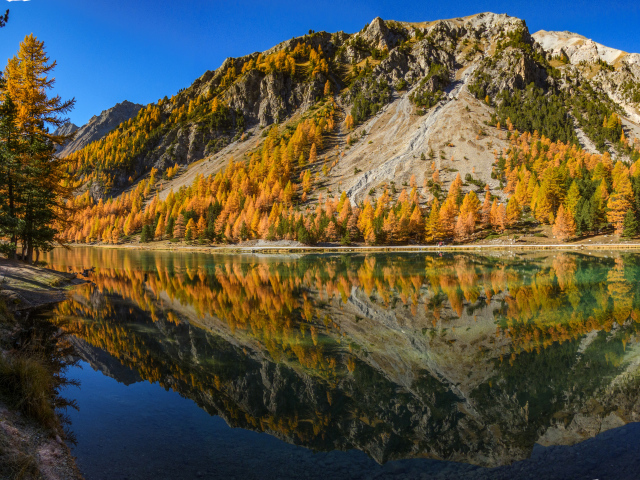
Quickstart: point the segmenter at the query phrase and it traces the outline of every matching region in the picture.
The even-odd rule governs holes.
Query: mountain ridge
[[[68,123],[56,130],[55,134],[66,134],[75,133],[75,136],[63,146],[59,147],[58,152],[58,156],[65,157],[83,148],[91,143],[101,139],[120,124],[127,121],[138,113],[143,106],[125,100],[103,111],[98,115],[92,116],[87,123],[80,127],[72,123]]]

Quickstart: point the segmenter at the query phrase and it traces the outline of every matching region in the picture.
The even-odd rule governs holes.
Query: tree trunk
[[[27,248],[26,259],[25,259],[28,264],[32,264],[33,252],[33,246],[31,241],[29,241],[28,244]]]

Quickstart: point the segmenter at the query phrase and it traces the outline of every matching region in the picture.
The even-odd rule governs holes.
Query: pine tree
[[[635,237],[638,233],[638,223],[635,212],[633,210],[629,210],[626,214],[624,219],[622,237],[628,238]]]

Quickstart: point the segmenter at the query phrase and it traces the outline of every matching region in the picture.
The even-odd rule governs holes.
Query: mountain
[[[57,151],[60,156],[65,157],[104,137],[108,133],[122,123],[126,122],[137,114],[143,106],[139,104],[135,104],[125,100],[124,102],[116,104],[115,106],[103,111],[100,115],[94,116],[82,127],[78,127],[71,123],[65,125],[56,131],[57,134],[68,134],[76,132],[74,138]]]
[[[71,122],[69,122],[58,128],[52,133],[55,135],[62,135],[66,136],[74,133],[80,128]],[[56,152],[59,153],[64,149],[64,146],[56,146]]]
[[[564,183],[566,191],[584,166],[590,173],[591,186],[576,187],[583,201],[590,202],[602,177],[598,163],[607,173],[594,210],[571,210],[578,232],[597,232],[614,227],[616,234],[622,234],[624,214],[609,214],[608,195],[616,185],[611,172],[619,159],[626,175],[634,175],[640,155],[640,56],[604,47],[572,33],[543,31],[531,35],[524,20],[502,14],[482,13],[468,17],[415,23],[376,19],[354,34],[317,32],[285,41],[264,52],[226,59],[216,71],[207,71],[189,87],[146,107],[98,140],[70,154],[78,180],[79,228],[68,233],[69,241],[115,241],[141,231],[144,224],[163,237],[156,212],[137,212],[157,194],[167,221],[173,226],[183,212],[193,212],[193,222],[209,224],[211,242],[270,237],[312,243],[328,238],[393,244],[394,221],[404,221],[404,232],[416,206],[413,230],[419,232],[435,197],[442,206],[452,185],[457,192],[455,209],[443,217],[436,239],[466,238],[458,210],[465,195],[484,196],[488,186],[487,208],[494,199],[506,209],[508,199],[518,193],[509,222],[491,226],[497,233],[531,213],[537,224],[553,225],[566,195],[552,192],[542,176],[549,165],[558,170],[553,185]],[[382,196],[384,208],[373,206],[375,221],[356,219],[347,237],[344,220],[325,236],[326,223],[294,219],[294,207],[319,215],[315,206],[344,193],[360,215],[368,199],[375,205]],[[115,240],[106,229],[114,222],[101,217],[99,229],[86,223],[103,211],[92,206],[111,198],[116,203],[108,210],[116,216]],[[207,221],[204,209],[215,200],[223,210],[231,193],[239,193],[215,227],[213,210]],[[201,178],[209,179],[211,199],[202,186],[179,197],[179,206],[171,195]],[[276,220],[268,218],[277,203],[279,215],[289,215],[280,232],[269,231]],[[389,206],[401,200],[407,203],[399,219],[388,217]],[[241,219],[227,215],[243,208]],[[627,199],[615,211],[628,211]],[[195,208],[191,198],[195,191],[200,198]],[[140,197],[139,201],[120,195],[125,193]],[[536,201],[541,191],[545,202]]]
[[[639,136],[640,56],[604,47],[581,36],[564,32],[539,32],[531,36],[524,20],[504,15],[484,13],[462,18],[416,23],[385,21],[378,17],[357,34],[319,32],[288,40],[266,51],[227,60],[216,70],[206,72],[188,88],[148,109],[157,108],[157,120],[145,127],[148,136],[139,148],[121,152],[122,161],[104,170],[113,180],[115,192],[126,186],[129,177],[140,178],[153,167],[163,171],[177,163],[183,166],[207,158],[196,170],[204,175],[217,171],[231,156],[240,157],[256,145],[251,137],[272,124],[290,125],[312,114],[322,101],[326,82],[336,95],[337,120],[352,114],[358,127],[349,135],[340,124],[329,140],[331,151],[326,148],[319,158],[334,160],[336,148],[341,157],[326,184],[328,190],[345,189],[351,199],[359,200],[382,182],[406,183],[413,173],[422,185],[425,162],[420,155],[430,152],[446,182],[453,180],[454,173],[474,175],[493,188],[499,185],[490,175],[495,151],[507,147],[506,139],[485,127],[500,100],[486,104],[485,97],[495,98],[502,93],[520,92],[532,83],[543,90],[541,94],[578,96],[576,86],[587,82],[601,101],[626,112],[621,123],[634,136]],[[565,114],[558,128],[540,133],[567,141],[579,139],[583,148],[602,151],[605,144],[596,134],[583,134],[584,127]],[[89,143],[81,131],[76,140],[64,149],[65,155]],[[185,178],[165,185],[164,193],[194,178],[196,171]],[[227,108],[215,117],[209,110],[215,99]],[[89,158],[83,173],[90,177],[96,159]],[[520,121],[519,130],[527,130],[527,121]],[[125,129],[117,135],[125,138],[131,133]],[[311,58],[310,49],[321,53]]]

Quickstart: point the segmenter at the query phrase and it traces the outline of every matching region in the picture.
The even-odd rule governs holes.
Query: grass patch
[[[491,233],[485,237],[485,240],[491,240],[500,238],[506,236],[506,233],[499,234],[495,233]]]
[[[38,357],[30,357],[19,355],[0,358],[0,396],[6,403],[8,407],[17,410],[47,428],[54,429],[58,427],[58,422],[53,405],[56,393],[53,374]]]
[[[50,286],[54,287],[55,288],[62,286],[65,282],[65,280],[59,277],[56,278],[55,278],[50,282]]]

